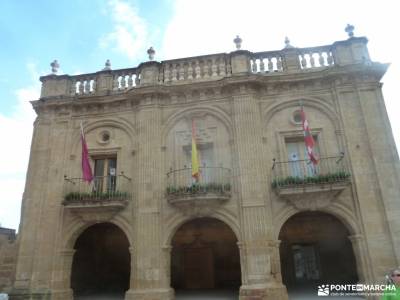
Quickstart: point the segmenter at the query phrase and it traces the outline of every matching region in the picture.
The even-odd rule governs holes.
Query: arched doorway
[[[74,299],[124,299],[125,291],[129,289],[130,269],[130,262],[129,243],[127,238],[123,231],[115,225],[110,223],[100,223],[87,228],[78,238],[74,247],[76,251],[73,259],[71,279],[71,288],[74,290]]]
[[[340,220],[332,215],[321,212],[301,212],[288,219],[282,227],[279,236],[281,241],[280,252],[282,279],[288,290],[308,289],[316,294],[318,284],[329,284],[333,283],[348,284],[356,283],[358,280],[355,257],[349,237],[350,233]]]
[[[189,297],[195,295],[209,295],[213,297],[224,297],[228,296],[237,297],[241,282],[240,257],[239,250],[237,244],[237,239],[231,228],[221,221],[211,218],[199,218],[188,222],[181,226],[172,239],[171,276],[171,283],[176,292],[178,300],[180,296]]]

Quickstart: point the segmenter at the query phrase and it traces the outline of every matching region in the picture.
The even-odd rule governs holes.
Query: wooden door
[[[190,289],[207,289],[214,288],[214,262],[212,249],[209,247],[204,247],[200,248],[189,248],[185,249],[184,258],[184,266],[185,288]]]

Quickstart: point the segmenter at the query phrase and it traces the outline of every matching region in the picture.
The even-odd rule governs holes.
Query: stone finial
[[[57,60],[54,60],[50,65],[51,67],[52,75],[56,75],[60,66]]]
[[[351,38],[354,36],[354,26],[350,24],[347,24],[346,28],[345,29],[345,33],[346,31],[350,39]]]
[[[290,43],[290,41],[288,37],[286,36],[284,41],[285,45],[284,49],[285,48],[294,48]]]
[[[239,36],[238,34],[235,39],[232,41],[235,43],[237,51],[238,50],[242,49],[241,48],[242,40]]]
[[[107,59],[105,63],[105,68],[104,66],[103,71],[107,70],[111,70],[111,63],[109,59]]]
[[[154,47],[150,47],[147,51],[148,56],[150,61],[153,61],[154,59],[155,53],[156,53],[154,49],[152,48]]]

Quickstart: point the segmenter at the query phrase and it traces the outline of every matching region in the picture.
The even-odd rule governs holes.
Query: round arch
[[[290,292],[291,289],[306,288],[315,291],[316,286],[323,283],[336,284],[353,284],[357,282],[360,276],[355,253],[349,237],[351,233],[347,226],[337,217],[333,214],[329,212],[320,210],[316,211],[300,211],[290,216],[284,223],[280,230],[278,239],[281,241],[280,248],[281,274],[284,283],[288,288]]]
[[[114,224],[109,222],[102,222],[93,224],[85,229],[76,240],[74,247],[75,249],[75,254],[72,261],[70,283],[72,289],[75,295],[89,296],[93,298],[104,297],[110,298],[117,297],[122,297],[129,288],[131,269],[131,256],[128,238],[121,228]]]
[[[190,216],[184,215],[179,218],[174,218],[166,227],[164,243],[163,244],[169,247],[174,236],[181,226],[193,220],[200,218],[210,218],[218,220],[224,223],[232,230],[236,237],[236,238],[240,244],[241,238],[240,230],[236,220],[233,216],[226,212],[217,211],[211,215],[197,216]]]
[[[324,213],[330,214],[332,215],[342,222],[351,235],[360,234],[361,230],[360,229],[359,224],[357,224],[356,219],[353,213],[349,211],[346,207],[338,203],[334,203],[329,206],[318,210],[317,211]],[[278,213],[274,219],[274,235],[277,240],[279,235],[279,234],[283,225],[293,216],[304,211],[299,210],[291,206],[286,206],[283,210]]]
[[[238,245],[238,240],[232,229],[225,222],[213,217],[199,217],[188,220],[184,223],[176,230],[171,242],[171,285],[176,291],[178,295],[189,293],[194,289],[198,290],[199,295],[205,292],[204,296],[208,295],[212,295],[213,291],[224,290],[231,298],[237,296],[241,282],[241,268],[240,253]]]
[[[265,122],[263,123],[267,126],[271,118],[278,112],[284,109],[296,106],[298,106],[299,101],[301,100],[305,106],[309,106],[314,108],[320,111],[325,114],[328,119],[330,119],[336,131],[337,130],[341,129],[340,120],[338,116],[336,112],[330,107],[332,106],[327,105],[325,101],[321,99],[309,97],[305,98],[301,98],[295,97],[297,98],[291,98],[284,101],[280,101],[276,104],[268,107],[263,110],[262,114],[264,117]]]
[[[73,249],[76,241],[79,236],[88,228],[100,222],[97,221],[85,222],[78,218],[76,218],[65,228],[63,236],[64,236],[63,242],[62,249]],[[114,225],[121,229],[127,238],[129,242],[131,248],[133,244],[131,231],[131,227],[128,221],[124,217],[118,216],[109,221],[105,221]]]
[[[86,134],[90,132],[95,129],[106,126],[113,127],[122,130],[130,139],[130,144],[132,148],[136,134],[135,130],[128,121],[124,120],[122,117],[117,120],[111,119],[105,119],[93,121],[83,125],[83,129]],[[75,152],[79,146],[80,142],[80,130],[74,132],[72,136],[72,151]]]

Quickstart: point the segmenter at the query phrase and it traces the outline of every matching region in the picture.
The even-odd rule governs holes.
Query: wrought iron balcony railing
[[[192,168],[185,168],[171,171],[167,173],[167,186],[166,193],[167,197],[171,202],[194,198],[204,197],[219,198],[221,199],[230,197],[231,193],[231,169],[220,167],[201,167],[199,179],[195,180],[192,176]]]
[[[350,174],[347,170],[344,159],[344,155],[339,156],[325,157],[320,159],[317,165],[315,165],[309,160],[301,160],[278,162],[274,160],[272,168],[272,173],[273,177],[272,182],[272,187],[276,189],[291,188],[321,185],[330,185],[344,183],[348,183],[350,179]]]
[[[111,176],[113,175],[95,177],[91,183],[86,182],[81,178],[69,178],[65,175],[64,190],[64,198],[63,205],[97,204],[101,204],[107,202],[114,202],[116,201],[123,202],[128,200],[130,196],[129,189],[130,191],[130,183],[131,179],[122,174],[121,175]]]

